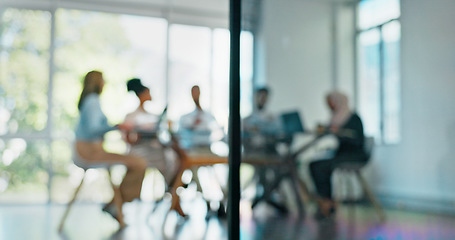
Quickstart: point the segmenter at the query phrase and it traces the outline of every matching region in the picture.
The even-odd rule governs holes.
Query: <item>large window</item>
[[[139,78],[151,89],[152,101],[146,108],[153,113],[159,114],[165,106],[169,105],[170,118],[175,121],[183,114],[194,109],[190,94],[191,85],[197,84],[201,86],[201,98],[202,106],[213,113],[221,126],[227,128],[229,103],[229,30],[222,28],[176,24],[169,24],[167,19],[59,8],[55,11],[43,11],[8,8],[1,12],[0,46],[0,202],[15,202],[20,201],[43,202],[48,201],[67,202],[82,175],[71,162],[74,129],[78,117],[77,102],[81,89],[82,77],[90,70],[101,70],[106,80],[105,90],[101,98],[103,110],[112,124],[122,122],[126,114],[134,110],[139,103],[135,95],[126,91],[126,80],[135,77]],[[245,31],[242,35],[242,103],[242,109],[249,113],[252,97],[252,62],[253,36]],[[100,194],[81,194],[82,198],[100,201],[108,200],[111,192],[102,190],[109,184],[101,171],[89,171],[88,185]],[[127,149],[119,133],[108,133],[106,148],[115,152],[123,152]],[[150,176],[144,181],[144,188],[153,189],[150,185]],[[146,198],[150,198],[154,195],[145,189]]]
[[[47,99],[49,72],[48,62],[49,58],[51,16],[49,12],[25,10],[9,9],[3,13],[1,18],[2,24],[1,33],[0,72],[0,109],[1,113],[0,122],[0,134],[14,134],[18,133],[27,134],[31,132],[41,132],[45,130],[48,118],[47,115],[48,104]]]
[[[125,113],[133,111],[137,104],[137,98],[126,91],[126,81],[133,77],[139,77],[151,90],[153,100],[150,107],[152,111],[160,112],[166,101],[165,82],[166,63],[165,58],[167,22],[163,19],[74,10],[59,9],[56,13],[55,70],[53,109],[54,114],[55,128],[56,132],[67,132],[73,130],[78,113],[75,104],[79,97],[81,86],[81,81],[85,73],[91,70],[99,70],[103,72],[106,80],[106,84],[102,99],[104,110],[111,121],[119,122],[123,120]]]
[[[211,53],[211,47],[212,41],[210,28],[204,27],[174,24],[170,26],[169,59],[170,60],[169,73],[169,115],[173,120],[177,120],[182,115],[194,110],[195,107],[191,97],[190,90],[193,85],[199,85],[201,90],[201,106],[205,109],[210,109],[211,97],[210,85]]]
[[[365,129],[365,134],[374,136],[378,142],[389,144],[398,143],[400,140],[400,107],[401,103],[400,84],[400,46],[401,32],[399,19],[400,11],[399,0],[365,0],[359,3],[359,22],[358,45],[358,69],[359,73],[358,90],[358,103],[359,111],[364,121]]]
[[[0,198],[14,201],[18,192],[27,197],[21,198],[30,201],[41,202],[47,200],[47,193],[46,188],[48,179],[49,159],[49,147],[45,138],[49,133],[48,116],[49,56],[51,20],[51,12],[27,10],[7,9],[1,17],[0,40],[0,135],[7,136],[0,139]],[[24,139],[25,135],[29,139]]]
[[[54,134],[55,138],[52,146],[54,155],[53,174],[51,185],[51,194],[52,200],[63,202],[69,199],[71,192],[66,190],[76,188],[80,174],[71,164],[71,142],[61,140],[65,135],[72,132],[77,120],[78,112],[76,105],[80,92],[82,78],[85,73],[94,69],[102,71],[106,80],[105,90],[101,96],[103,110],[113,124],[123,121],[125,114],[134,110],[138,104],[137,97],[132,93],[127,93],[125,81],[133,77],[139,77],[151,90],[153,101],[147,106],[151,112],[159,113],[166,103],[165,80],[166,65],[165,58],[167,21],[163,19],[75,10],[59,9],[56,13],[55,65],[53,98]],[[119,132],[112,132],[107,135],[108,140],[105,147],[111,151],[122,153],[126,151],[126,145],[122,142]],[[91,186],[96,186],[108,183],[103,175],[93,171],[91,175]],[[98,190],[99,194],[96,200],[107,199],[111,193]]]
[[[190,90],[193,85],[199,85],[201,89],[201,106],[205,109],[211,111],[220,125],[226,128],[228,124],[229,102],[229,77],[230,37],[228,29],[216,28],[212,30],[206,27],[199,27],[184,25],[173,24],[170,28],[170,37],[169,98],[170,116],[172,120],[176,120],[184,114],[194,110],[195,107],[191,97]],[[253,35],[249,32],[242,32],[241,37],[242,54],[241,57],[241,93],[242,115],[246,116],[252,112],[252,101],[253,85],[252,87]]]

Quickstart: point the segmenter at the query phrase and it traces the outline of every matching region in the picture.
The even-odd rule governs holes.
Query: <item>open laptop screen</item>
[[[301,120],[299,112],[295,111],[291,112],[281,114],[281,118],[283,125],[283,129],[286,135],[291,136],[295,134],[296,133],[301,133],[305,132],[305,130]]]

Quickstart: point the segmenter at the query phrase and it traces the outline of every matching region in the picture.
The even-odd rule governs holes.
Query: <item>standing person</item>
[[[316,215],[317,218],[323,218],[328,217],[335,212],[335,203],[332,197],[332,192],[331,177],[334,170],[341,164],[349,162],[367,162],[367,156],[364,150],[364,134],[362,122],[359,116],[354,112],[349,109],[347,97],[342,93],[334,91],[328,94],[326,98],[327,104],[331,111],[331,120],[327,127],[320,126],[318,129],[319,134],[323,134],[327,133],[335,135],[339,144],[335,154],[333,158],[326,160],[314,161],[310,163],[310,172],[315,185],[318,196],[318,211]]]
[[[164,149],[156,137],[151,138],[142,138],[137,142],[131,144],[130,153],[139,156],[141,156],[147,160],[149,166],[158,169],[163,176],[167,185],[170,186],[177,169],[175,159],[170,157],[166,157]],[[150,89],[143,85],[140,79],[135,78],[127,81],[127,90],[135,93],[140,102],[138,108],[134,111],[128,114],[125,119],[125,123],[131,124],[136,131],[152,132],[156,132],[159,126],[157,126],[159,120],[159,116],[145,110],[144,106],[146,102],[153,100],[150,93]]]
[[[78,106],[80,117],[76,130],[76,151],[78,155],[78,160],[88,165],[105,164],[122,164],[127,167],[127,171],[119,187],[119,189],[123,203],[128,202],[140,197],[141,188],[146,168],[146,163],[144,159],[131,155],[125,155],[106,152],[103,148],[104,134],[112,130],[130,130],[131,126],[125,123],[113,126],[109,125],[106,117],[101,109],[99,97],[102,92],[104,85],[104,79],[102,73],[98,71],[92,71],[87,73],[84,79],[82,92],[79,101]],[[105,205],[103,209],[117,219],[118,214],[112,201]]]

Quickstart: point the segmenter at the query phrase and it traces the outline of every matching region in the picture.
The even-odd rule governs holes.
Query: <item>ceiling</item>
[[[169,22],[203,25],[211,27],[220,27],[227,28],[229,25],[229,0],[0,0],[0,9],[3,7],[15,7],[45,9],[54,9],[59,7],[98,11],[160,17],[166,18]],[[254,31],[258,24],[260,17],[260,11],[261,5],[265,0],[242,0],[242,27],[247,30]],[[360,0],[268,0],[269,1],[282,1],[283,3],[295,1],[317,1],[323,3],[348,3],[357,2]]]

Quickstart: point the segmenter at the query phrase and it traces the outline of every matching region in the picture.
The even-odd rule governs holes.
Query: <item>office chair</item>
[[[361,173],[361,169],[370,161],[372,154],[374,146],[374,137],[365,137],[364,148],[367,155],[367,162],[358,163],[354,162],[350,163],[344,163],[336,168],[337,171],[341,171],[345,174],[354,174],[361,186],[364,194],[366,194],[367,199],[370,201],[378,215],[381,222],[385,221],[385,216],[382,208],[377,199],[371,190],[365,179]],[[347,193],[351,193],[352,187],[349,183],[347,187],[348,189]]]
[[[84,170],[83,176],[79,185],[76,189],[72,198],[68,204],[62,217],[58,228],[58,232],[62,232],[65,222],[68,216],[70,210],[82,186],[88,169],[107,169],[109,176],[109,181],[111,185],[114,192],[114,197],[113,201],[115,205],[117,213],[118,213],[117,218],[121,228],[126,227],[123,219],[122,206],[122,199],[119,188],[112,182],[110,168],[113,165],[104,163],[100,164],[88,164],[85,160],[80,158],[73,149],[73,163]]]

